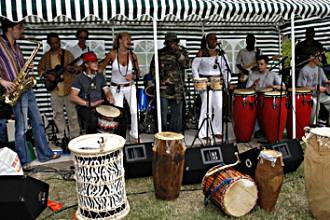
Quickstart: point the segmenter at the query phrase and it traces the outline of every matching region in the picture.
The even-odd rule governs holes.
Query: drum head
[[[149,86],[145,88],[145,92],[147,96],[152,97],[154,97],[155,92],[155,88],[154,85],[149,85]]]
[[[270,97],[276,96],[280,96],[281,94],[281,92],[279,91],[271,91],[269,92],[265,92],[264,94],[265,98],[267,95],[267,97],[272,96]],[[286,96],[286,92],[284,91],[282,91],[282,95],[283,97]]]
[[[112,106],[106,105],[101,105],[96,107],[96,111],[101,115],[105,117],[109,117],[114,118],[118,117],[120,114],[120,110]]]
[[[258,196],[258,192],[256,184],[251,180],[246,178],[239,178],[241,179],[236,180],[231,184],[230,185],[226,191],[224,197],[224,211],[229,214],[235,217],[240,217],[245,215],[251,211],[254,207],[256,203]]]
[[[155,138],[156,138],[160,140],[180,140],[184,138],[184,136],[182,134],[173,132],[160,132],[155,134]]]
[[[92,154],[96,154],[100,153],[100,144],[98,143],[101,138],[105,139],[104,140],[105,147],[103,152],[101,153],[107,152],[111,152],[115,151],[119,149],[122,149],[125,143],[125,139],[119,135],[103,133],[99,133],[101,134],[93,134],[83,135],[76,138],[70,141],[68,146],[70,150],[74,153],[87,156]]]
[[[295,91],[296,89],[296,93],[305,93],[303,94],[307,93],[311,93],[311,90],[306,88],[296,88]],[[292,92],[292,88],[289,88],[288,91],[291,92]]]
[[[262,150],[259,155],[259,158],[266,159],[264,160],[272,161],[272,162],[277,160],[278,158],[282,157],[282,153],[278,151],[272,150],[268,150],[268,149],[266,150]]]
[[[235,89],[234,92],[234,94],[239,95],[252,95],[256,93],[255,90],[251,89]]]
[[[220,82],[220,78],[218,77],[210,77],[210,81],[213,82]]]
[[[208,82],[208,79],[204,77],[200,77],[202,78],[197,78],[193,80],[198,83],[199,82]]]
[[[322,127],[318,128],[314,128],[310,129],[310,132],[319,136],[328,137],[329,139],[330,135],[330,128],[328,127]]]

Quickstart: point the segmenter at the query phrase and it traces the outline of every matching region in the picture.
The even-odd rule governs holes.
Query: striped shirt
[[[5,80],[9,81],[13,81],[16,79],[17,75],[20,71],[24,65],[24,58],[21,50],[19,46],[16,41],[14,46],[15,48],[15,52],[10,46],[10,44],[5,35],[4,35],[0,37],[0,77]]]

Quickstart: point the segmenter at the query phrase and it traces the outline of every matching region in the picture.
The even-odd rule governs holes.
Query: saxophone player
[[[37,151],[37,157],[40,162],[44,162],[49,160],[58,158],[61,155],[54,154],[48,145],[43,122],[41,118],[39,110],[37,106],[35,95],[32,88],[27,88],[26,91],[21,94],[21,96],[15,105],[13,105],[13,110],[15,118],[15,142],[16,150],[20,159],[20,161],[24,170],[31,170],[31,164],[30,166],[31,159],[28,155],[27,141],[25,136],[28,126],[28,116],[32,126],[34,140]],[[7,19],[1,20],[2,26],[3,34],[0,38],[0,84],[10,93],[18,89],[18,85],[15,84],[17,78],[22,74],[21,70],[25,64],[25,61],[21,49],[17,42],[18,39],[22,38],[24,30],[24,22],[12,22]],[[32,62],[33,56],[28,61]]]

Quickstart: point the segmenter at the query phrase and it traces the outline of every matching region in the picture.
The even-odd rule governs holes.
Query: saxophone
[[[17,76],[17,78],[12,82],[16,85],[16,90],[11,92],[6,91],[4,95],[4,97],[5,103],[11,105],[12,107],[16,105],[17,102],[23,93],[28,89],[36,84],[36,80],[32,77],[26,78],[30,70],[29,67],[30,65],[33,61],[37,53],[41,46],[41,42],[36,41],[31,39],[25,39],[32,42],[33,42],[37,44],[37,46],[33,51],[31,55],[22,68]]]

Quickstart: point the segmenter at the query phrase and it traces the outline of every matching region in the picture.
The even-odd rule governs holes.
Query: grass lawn
[[[152,177],[131,179],[126,180],[126,186],[127,196],[131,209],[126,219],[167,219],[171,220],[180,219],[199,219],[203,220],[228,219],[236,219],[227,216],[216,206],[211,202],[206,208],[203,203],[204,197],[201,188],[199,184],[182,186],[182,190],[178,199],[174,201],[163,201],[155,198]],[[274,212],[269,214],[262,210],[257,206],[247,215],[239,219],[258,219],[262,220],[269,219],[281,219],[286,220],[290,219],[294,220],[301,219],[313,219],[309,209],[305,192],[303,164],[296,171],[285,175],[284,182],[282,186],[280,195]],[[53,214],[48,207],[38,218],[38,220],[45,219],[71,219],[77,207],[77,200],[75,190],[75,182],[70,178],[72,180],[64,180],[62,175],[58,173],[48,172],[38,172],[31,175],[50,184],[49,199],[63,204],[63,210]]]

